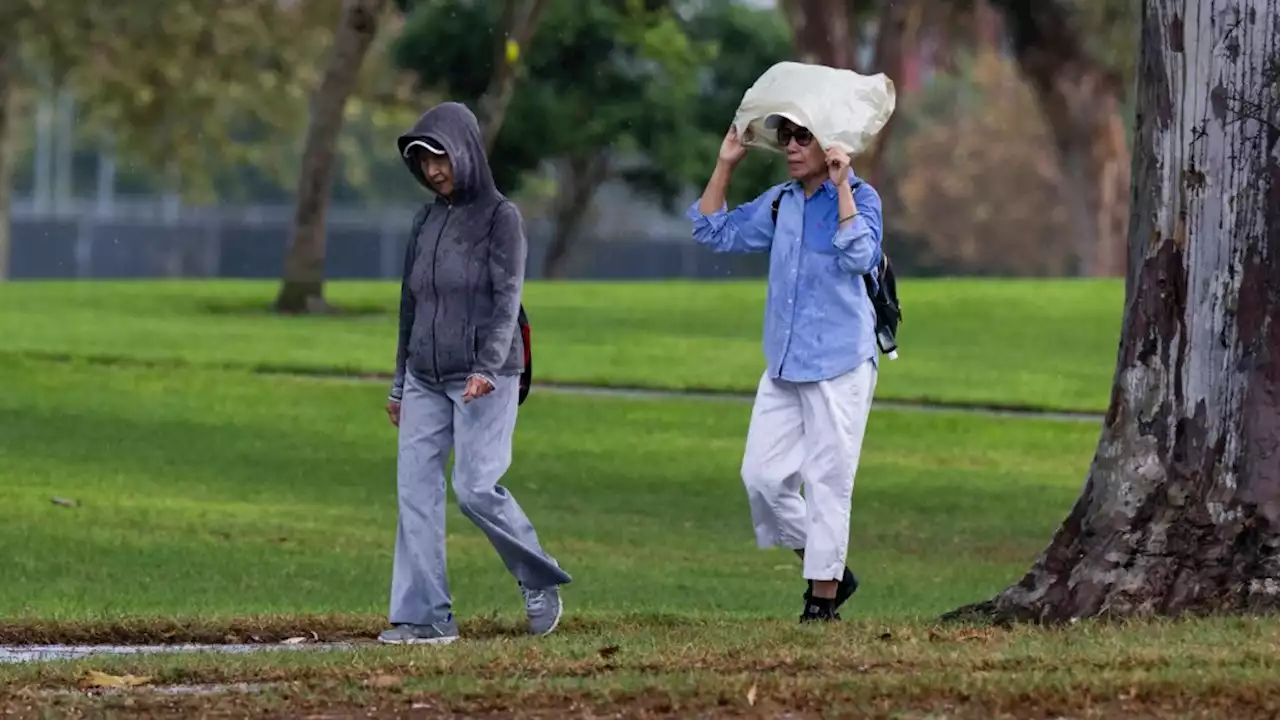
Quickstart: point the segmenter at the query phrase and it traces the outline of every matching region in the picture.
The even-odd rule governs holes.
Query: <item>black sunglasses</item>
[[[814,138],[813,134],[806,128],[786,125],[779,128],[777,132],[777,137],[779,144],[784,147],[788,146],[793,138],[796,142],[799,147],[806,147],[810,145]]]

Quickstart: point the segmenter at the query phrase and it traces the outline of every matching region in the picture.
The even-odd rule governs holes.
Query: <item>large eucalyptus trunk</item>
[[[1144,0],[1129,247],[1132,269],[1111,402],[1083,493],[1051,543],[1021,582],[986,603],[961,609],[952,616],[1053,622],[1091,616],[1263,611],[1280,605],[1280,0]]]
[[[323,297],[325,252],[326,214],[332,190],[337,141],[343,128],[345,105],[356,87],[362,63],[376,35],[385,0],[343,0],[341,16],[327,63],[318,87],[312,96],[310,120],[303,150],[292,233],[284,264],[283,280],[276,303],[276,311],[288,313],[322,312],[328,309]]]
[[[1069,4],[1064,0],[993,0],[992,4],[1003,12],[1020,68],[1032,86],[1054,138],[1066,180],[1066,193],[1076,238],[1076,274],[1084,276],[1121,276],[1125,274],[1125,230],[1129,212],[1127,169],[1130,163],[1122,114],[1123,84],[1117,75],[1086,52],[1083,35],[1075,23]]]

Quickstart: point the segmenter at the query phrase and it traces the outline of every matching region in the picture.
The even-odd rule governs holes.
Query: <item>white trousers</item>
[[[841,580],[847,557],[851,503],[855,476],[877,377],[875,362],[869,360],[848,373],[824,382],[796,383],[773,379],[766,372],[758,385],[741,470],[759,546],[804,549],[804,578],[810,580]]]

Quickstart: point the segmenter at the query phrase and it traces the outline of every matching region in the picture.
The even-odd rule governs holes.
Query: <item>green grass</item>
[[[230,616],[260,613],[384,613],[394,526],[394,432],[384,419],[381,384],[267,377],[238,372],[8,362],[0,371],[0,552],[6,579],[0,586],[0,616],[75,619],[137,615]],[[797,610],[798,568],[793,556],[755,551],[737,470],[748,416],[747,406],[733,402],[600,399],[546,393],[524,407],[509,485],[534,520],[546,544],[577,580],[566,594],[575,613],[772,616]],[[866,582],[856,612],[886,618],[929,616],[990,593],[1016,577],[1042,547],[1078,491],[1098,429],[1088,424],[979,419],[952,414],[883,411],[873,414],[856,495],[851,553]],[[482,535],[451,510],[450,567],[460,615],[518,614],[518,594]],[[78,507],[55,505],[53,497],[74,499]]]
[[[923,717],[1274,717],[1280,710],[1280,629],[1272,619],[1225,619],[1004,630],[936,626],[933,618],[958,605],[984,598],[1021,576],[1078,494],[1098,434],[1096,424],[879,410],[872,414],[854,501],[850,560],[865,582],[839,627],[798,627],[799,567],[789,553],[756,550],[738,472],[749,407],[729,401],[634,399],[538,393],[522,410],[509,486],[536,523],[545,545],[576,578],[565,592],[569,612],[558,634],[541,640],[522,637],[520,596],[481,533],[450,508],[449,569],[465,641],[446,648],[378,648],[368,642],[384,621],[395,522],[393,430],[384,421],[382,383],[256,374],[254,368],[385,372],[392,350],[391,285],[335,284],[332,299],[365,313],[339,318],[276,318],[263,311],[273,288],[249,282],[0,285],[0,642],[273,642],[298,635],[355,640],[357,649],[342,652],[118,657],[0,667],[0,715],[63,717],[432,717],[458,713],[483,717],[830,716]],[[990,282],[909,283],[903,360],[884,366],[879,396],[1098,410],[1104,405],[1119,307],[1118,284]],[[748,284],[565,285],[531,286],[541,376],[565,382],[745,390],[759,373],[759,286]],[[259,692],[174,696],[139,690],[103,696],[73,692],[88,671],[149,676],[147,686],[246,682],[263,684]]]
[[[1,667],[0,712],[37,702],[56,716],[117,711],[128,716],[387,717],[433,717],[461,712],[471,717],[780,717],[1137,717],[1270,718],[1280,709],[1280,659],[1276,624],[1262,620],[1223,620],[1107,626],[1085,623],[1068,630],[970,630],[859,622],[833,628],[798,628],[790,622],[685,621],[662,623],[617,623],[607,628],[574,626],[545,640],[494,636],[441,648],[364,648],[347,652],[267,653],[245,656],[188,655],[98,659],[40,666]],[[88,671],[145,676],[152,686],[203,686],[247,681],[258,685],[258,692],[173,697],[136,690],[112,698],[46,694],[75,688]]]
[[[386,283],[330,283],[332,301],[359,312],[343,318],[278,318],[265,312],[276,288],[270,282],[68,283],[13,283],[0,286],[0,330],[5,352],[349,372],[382,374],[393,369],[396,286]],[[884,362],[877,392],[879,398],[1102,411],[1108,400],[1123,294],[1121,283],[1113,281],[932,280],[903,282],[900,292],[905,312],[899,361]],[[678,389],[753,390],[763,366],[760,345],[763,287],[757,282],[671,283],[530,283],[525,297],[535,328],[537,373],[543,381]]]

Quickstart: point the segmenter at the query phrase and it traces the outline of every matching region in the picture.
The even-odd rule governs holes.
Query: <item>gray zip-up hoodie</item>
[[[476,116],[463,104],[446,102],[429,109],[397,143],[401,154],[412,140],[424,140],[446,151],[454,173],[452,197],[438,197],[418,212],[406,254],[402,282],[396,373],[390,399],[401,399],[406,370],[427,383],[458,381],[477,374],[491,381],[500,375],[519,375],[523,369],[523,339],[516,329],[527,256],[527,243],[519,210],[500,193],[492,179]],[[415,157],[403,158],[411,173],[425,186],[430,188]]]

